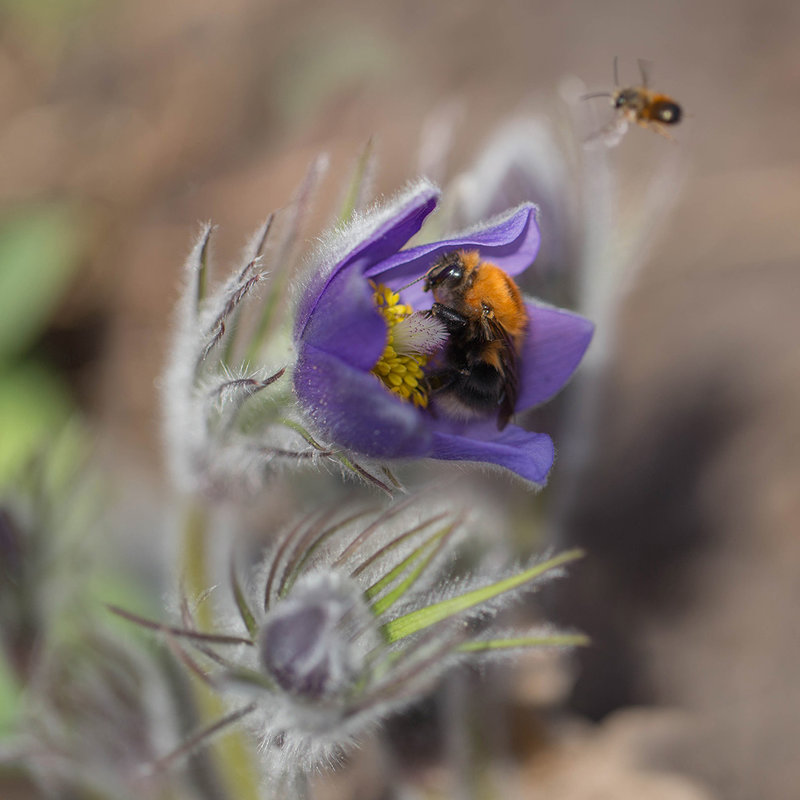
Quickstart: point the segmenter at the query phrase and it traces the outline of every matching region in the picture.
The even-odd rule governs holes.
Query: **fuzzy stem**
[[[259,781],[252,749],[242,732],[232,728],[214,740],[209,747],[222,784],[225,797],[231,800],[260,800]],[[196,503],[191,503],[185,511],[181,554],[183,580],[189,597],[198,598],[204,595],[211,585],[208,573],[207,539],[209,534],[206,510]],[[218,695],[195,677],[192,684],[201,724],[213,724],[226,714],[226,710]],[[213,628],[213,613],[209,603],[200,603],[195,611],[199,629],[208,631]]]

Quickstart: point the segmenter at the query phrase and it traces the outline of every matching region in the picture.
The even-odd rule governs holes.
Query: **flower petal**
[[[516,409],[521,411],[543,403],[557,393],[566,383],[573,374],[590,343],[594,329],[593,323],[579,315],[565,310],[534,302],[527,302],[527,307],[530,319],[529,328],[520,353],[520,389]]]
[[[311,345],[307,345],[300,355],[294,376],[294,385],[297,396],[316,426],[336,444],[368,456],[394,458],[426,456],[431,446],[431,435],[427,421],[418,409],[391,394],[373,374],[355,368],[338,358]]]
[[[433,434],[433,445],[432,458],[445,460],[486,462],[499,465],[538,485],[543,485],[554,460],[554,448],[553,443],[548,434],[529,432],[512,425],[499,432],[495,429],[492,438],[483,438],[479,436],[480,431],[479,426],[470,426],[468,430],[469,436],[455,434],[438,431]],[[486,434],[490,429],[484,424],[482,433]]]
[[[511,275],[517,275],[526,269],[535,259],[540,244],[540,234],[536,217],[537,207],[527,203],[488,227],[485,226],[444,241],[425,244],[398,252],[367,270],[365,274],[395,289],[423,275],[437,259],[446,253],[461,249],[479,249],[483,259],[492,262]],[[403,293],[403,301],[411,304],[415,308],[432,304],[429,296],[426,303],[422,283],[407,288]]]
[[[359,265],[361,272],[391,257],[419,231],[425,219],[435,208],[439,194],[437,189],[426,181],[422,181],[397,198],[380,211],[366,218],[360,218],[338,232],[335,241],[328,243],[327,249],[332,251],[330,258],[334,263],[323,263],[317,267],[310,286],[306,287],[299,301],[295,325],[295,338],[301,338],[310,317],[315,313],[319,299],[327,292],[330,283],[342,270]],[[345,244],[353,240],[356,244],[348,249]],[[324,262],[324,254],[318,259]]]
[[[378,311],[373,296],[373,291],[363,274],[358,262],[354,262],[350,267],[342,270],[328,282],[325,292],[319,299],[314,312],[308,321],[299,346],[301,357],[305,347],[309,345],[333,355],[350,365],[368,373],[378,361],[385,347],[388,336],[387,324]]]

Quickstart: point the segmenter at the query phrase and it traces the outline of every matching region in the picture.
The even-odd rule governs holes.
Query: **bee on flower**
[[[405,248],[437,204],[438,190],[423,180],[391,202],[359,218],[324,241],[310,264],[308,279],[299,298],[294,334],[297,357],[292,383],[303,411],[318,435],[363,457],[376,460],[423,458],[496,464],[534,484],[544,484],[555,453],[549,436],[508,424],[513,415],[541,404],[558,392],[573,374],[591,340],[593,324],[577,314],[522,298],[513,279],[534,262],[540,239],[535,205],[527,204],[460,235],[445,240]]]
[[[392,461],[423,458],[497,465],[537,486],[544,484],[554,459],[554,446],[548,434],[530,432],[510,423],[516,414],[543,403],[559,391],[574,373],[592,337],[593,325],[580,315],[522,297],[514,281],[535,259],[540,240],[536,206],[528,203],[449,239],[406,247],[436,206],[440,192],[423,179],[393,200],[359,214],[322,237],[302,270],[285,254],[296,251],[292,242],[265,247],[272,221],[256,234],[229,279],[212,290],[206,289],[210,227],[205,228],[189,260],[173,350],[163,382],[168,452],[178,484],[191,491],[216,493],[258,487],[269,469],[278,465],[335,463],[388,490],[379,475]],[[279,324],[267,316],[248,338],[241,335],[243,311],[261,291],[266,297],[262,305],[271,314],[289,307],[294,317]],[[294,289],[294,302],[286,303],[286,289]]]

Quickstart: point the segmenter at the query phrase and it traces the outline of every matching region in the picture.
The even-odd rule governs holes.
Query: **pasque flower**
[[[427,408],[427,398],[418,388],[426,353],[441,343],[442,332],[435,323],[416,313],[433,305],[420,283],[407,284],[423,276],[440,256],[457,250],[478,251],[481,260],[492,262],[512,276],[520,274],[533,262],[541,239],[534,205],[528,203],[482,226],[449,239],[403,249],[437,205],[438,191],[422,180],[387,205],[358,218],[323,243],[312,262],[309,279],[300,298],[294,328],[297,356],[293,382],[300,403],[320,436],[361,456],[377,460],[427,457],[435,459],[489,463],[501,466],[536,484],[543,484],[554,459],[553,443],[547,434],[529,432],[513,425],[498,431],[495,419],[455,420],[436,409],[435,396]],[[576,314],[531,300],[526,302],[530,322],[518,358],[520,387],[515,411],[520,412],[543,403],[559,391],[575,371],[592,337],[593,324]]]
[[[220,619],[215,633],[197,631],[188,603],[183,603],[185,628],[166,626],[119,609],[115,612],[145,627],[165,633],[184,664],[224,698],[231,712],[160,761],[162,767],[191,751],[222,727],[242,721],[258,740],[263,769],[273,782],[283,776],[302,776],[337,762],[364,734],[432,689],[446,672],[459,664],[506,658],[531,649],[585,645],[586,637],[541,626],[506,629],[496,623],[501,612],[546,580],[563,574],[563,568],[581,555],[576,549],[500,571],[479,563],[471,573],[455,579],[448,569],[463,538],[475,539],[485,523],[449,512],[447,502],[431,500],[442,493],[440,488],[429,497],[414,495],[387,505],[382,510],[322,508],[308,514],[275,540],[275,546],[247,583],[240,585],[235,570],[230,574],[236,610]]]

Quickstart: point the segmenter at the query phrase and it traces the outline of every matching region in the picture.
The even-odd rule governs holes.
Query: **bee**
[[[431,291],[435,302],[428,313],[439,320],[449,334],[442,356],[427,376],[429,386],[439,408],[452,417],[464,419],[497,415],[497,427],[501,430],[505,427],[514,411],[519,391],[518,356],[529,323],[528,314],[519,289],[511,277],[495,265],[481,260],[478,251],[459,250],[445,254],[425,274],[424,291]]]
[[[640,87],[619,88],[617,59],[614,58],[614,78],[615,90],[611,92],[602,92],[585,95],[584,99],[599,97],[609,97],[617,115],[613,122],[590,137],[588,142],[601,137],[610,146],[617,144],[626,131],[631,122],[658,133],[667,138],[672,138],[665,127],[679,123],[684,113],[680,105],[667,95],[654,92],[648,88],[648,78],[645,61],[638,61],[642,79]]]

